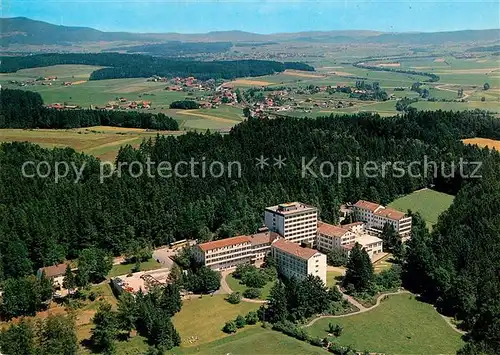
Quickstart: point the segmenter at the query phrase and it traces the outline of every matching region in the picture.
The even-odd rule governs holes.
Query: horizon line
[[[124,33],[144,35],[166,35],[170,34],[185,35],[207,35],[215,33],[222,33],[235,32],[258,35],[265,36],[279,35],[296,34],[316,32],[328,33],[331,32],[367,32],[378,33],[373,36],[384,34],[419,34],[442,33],[469,31],[483,31],[500,30],[500,27],[496,28],[489,28],[473,29],[469,28],[434,31],[417,31],[419,30],[412,31],[388,31],[373,29],[340,29],[318,30],[314,29],[297,31],[289,31],[265,33],[254,32],[235,29],[229,30],[212,30],[205,32],[143,32],[139,31],[135,32],[125,31],[109,31],[90,26],[70,25],[62,25],[42,20],[40,20],[24,16],[13,16],[11,17],[0,17],[0,20],[13,19],[24,19],[32,21],[40,22],[55,26],[64,27],[69,27],[85,29],[91,29],[105,33]]]

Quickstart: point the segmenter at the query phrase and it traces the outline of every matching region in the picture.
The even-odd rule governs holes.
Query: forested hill
[[[51,44],[68,45],[72,43],[82,42],[115,41],[136,41],[142,39],[141,35],[121,32],[104,32],[86,27],[82,27],[60,26],[41,21],[32,20],[24,17],[17,17],[15,18],[0,18],[0,24],[1,32],[0,43],[3,48],[12,44],[23,44],[38,45]]]
[[[0,280],[27,275],[40,266],[53,264],[77,256],[80,250],[93,246],[115,254],[123,252],[133,242],[161,245],[176,239],[213,236],[219,238],[254,232],[261,224],[261,213],[265,206],[285,201],[299,200],[319,207],[321,219],[336,223],[340,203],[362,198],[386,204],[396,197],[434,183],[438,189],[459,191],[454,204],[441,219],[431,235],[417,218],[405,268],[410,281],[408,285],[449,312],[466,321],[474,340],[462,354],[480,354],[473,349],[484,349],[485,355],[500,351],[498,325],[500,317],[500,282],[498,278],[500,243],[500,187],[500,153],[465,145],[459,139],[478,136],[500,139],[500,121],[482,112],[438,112],[412,112],[404,116],[384,118],[369,114],[311,119],[249,120],[238,125],[227,135],[189,133],[178,137],[160,136],[154,141],[146,141],[137,149],[127,146],[118,153],[117,165],[137,161],[145,164],[148,157],[154,162],[204,161],[207,166],[216,160],[222,163],[241,162],[241,174],[202,177],[199,170],[191,177],[151,177],[147,174],[134,178],[127,168],[99,182],[99,160],[68,148],[48,150],[28,143],[3,143],[0,149]],[[425,166],[417,165],[409,175],[379,174],[377,178],[353,174],[341,177],[338,170],[320,170],[323,162],[374,162],[380,167],[382,163],[400,161],[406,163],[423,160],[425,156],[439,165],[446,163],[444,170],[438,169],[437,176],[416,176],[417,172],[423,173]],[[86,163],[82,177],[75,183],[76,173],[72,172],[56,184],[53,179],[22,177],[21,168],[25,161],[69,162],[79,167]],[[459,160],[483,162],[482,179],[462,179],[459,175]],[[262,154],[267,158],[286,157],[286,167],[256,168],[254,159]],[[303,173],[303,161],[314,160],[310,167],[317,176]],[[464,174],[472,172],[466,166]]]
[[[232,79],[238,77],[249,77],[267,75],[282,72],[287,69],[314,71],[313,67],[303,63],[289,62],[284,63],[275,61],[255,60],[219,61],[205,61],[183,60],[155,57],[146,55],[113,53],[61,54],[45,54],[11,57],[0,57],[1,62],[0,71],[4,73],[15,72],[21,69],[32,68],[64,64],[80,64],[102,66],[107,67],[94,71],[90,76],[90,80],[149,77],[154,75],[165,76],[175,76],[184,77],[193,76],[199,79]]]

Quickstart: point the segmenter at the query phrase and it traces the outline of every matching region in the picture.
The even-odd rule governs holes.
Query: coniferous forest
[[[180,161],[237,162],[241,163],[241,176],[223,176],[151,178],[145,174],[136,178],[126,169],[99,182],[99,160],[68,148],[47,150],[28,143],[1,144],[0,150],[0,282],[32,274],[39,267],[76,257],[83,248],[95,247],[119,255],[136,239],[159,246],[177,239],[196,238],[210,230],[219,238],[254,232],[262,224],[261,215],[264,207],[285,201],[302,201],[319,207],[321,220],[337,223],[339,206],[343,202],[353,202],[361,198],[386,204],[399,196],[432,184],[439,190],[456,194],[455,202],[440,218],[432,232],[426,229],[424,222],[416,217],[413,235],[403,267],[406,287],[437,305],[441,310],[462,320],[470,335],[462,354],[500,353],[500,217],[500,153],[463,144],[460,139],[471,137],[500,138],[500,121],[483,112],[411,112],[404,115],[386,118],[368,114],[312,119],[283,118],[272,120],[251,119],[233,128],[230,134],[190,133],[177,137],[163,136],[143,142],[139,148],[125,147],[119,152],[116,163],[146,162],[148,158],[154,162],[167,161],[173,164]],[[399,177],[389,174],[373,178],[363,175],[340,176],[339,171],[331,171],[321,162],[368,162],[422,161],[424,157],[446,167],[433,175],[416,177],[416,173],[425,170],[422,165],[414,166],[413,177],[408,174]],[[79,166],[86,164],[82,178],[76,184],[74,172],[57,183],[49,178],[25,178],[20,175],[24,161],[72,162]],[[460,160],[482,163],[481,178],[464,178],[458,175]],[[262,169],[255,167],[256,159],[262,155],[270,159],[270,165]],[[280,156],[286,158],[286,165],[280,168],[271,163]],[[4,126],[12,126],[11,116],[4,116]],[[317,176],[303,169],[305,161]],[[470,173],[470,167],[465,167],[464,174]]]
[[[314,71],[313,67],[303,63],[291,62],[284,63],[275,61],[257,60],[209,61],[201,61],[166,58],[135,54],[105,53],[51,53],[17,57],[0,57],[2,64],[0,72],[15,72],[21,69],[67,64],[78,64],[103,66],[107,68],[98,69],[91,74],[89,80],[150,77],[154,75],[165,76],[177,76],[182,77],[193,76],[200,80],[213,79],[232,79],[238,77],[250,77],[267,75],[282,72],[286,69],[297,69],[309,71]]]

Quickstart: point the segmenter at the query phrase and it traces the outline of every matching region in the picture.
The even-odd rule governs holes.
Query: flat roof
[[[221,248],[239,244],[251,243],[250,237],[248,236],[235,236],[237,237],[233,237],[214,241],[203,243],[198,245],[203,251],[207,251]]]
[[[287,202],[289,203],[284,203],[277,205],[264,208],[269,211],[284,215],[292,214],[302,212],[311,211],[315,211],[318,209],[314,207],[300,202]]]
[[[378,237],[367,234],[363,234],[355,239],[355,241],[359,243],[363,247],[367,245],[379,242],[382,242],[382,239],[378,238]]]
[[[312,257],[317,254],[321,254],[320,252],[314,249],[303,247],[300,244],[287,241],[284,239],[280,239],[272,244],[272,247],[276,248],[282,251],[302,259],[304,260],[308,260]]]

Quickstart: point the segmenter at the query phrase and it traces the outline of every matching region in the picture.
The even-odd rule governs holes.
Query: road
[[[152,257],[159,262],[166,268],[172,268],[172,267],[174,263],[171,257],[175,255],[176,251],[167,247],[163,248],[154,250]]]

